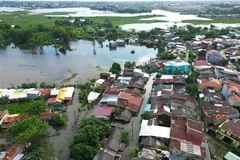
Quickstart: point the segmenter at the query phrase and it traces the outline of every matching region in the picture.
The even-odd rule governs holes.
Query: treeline
[[[130,14],[135,13],[143,13],[152,12],[152,10],[146,9],[135,9],[129,8],[125,8],[123,9],[119,9],[118,8],[117,13],[132,13]]]
[[[0,42],[12,42],[19,46],[27,45],[32,46],[49,44],[58,43],[65,43],[72,39],[88,39],[90,40],[97,39],[106,40],[104,39],[114,40],[122,37],[126,37],[127,32],[122,30],[117,26],[113,26],[109,19],[102,23],[97,23],[88,19],[82,22],[79,18],[75,18],[73,23],[68,20],[56,20],[52,27],[41,24],[34,26],[25,26],[23,27],[18,25],[12,26],[9,24],[4,22],[0,23]]]
[[[185,29],[181,29],[176,27],[176,26],[170,28],[170,30],[181,37],[183,41],[192,40],[190,39],[195,38],[196,35],[205,35],[207,39],[208,38],[214,38],[220,35],[225,35],[230,33],[228,32],[232,29],[228,28],[216,29],[214,25],[211,25],[210,29],[209,29],[206,27],[195,27],[191,25],[187,25]]]
[[[205,13],[206,14],[212,14],[219,15],[224,14],[222,15],[231,14],[240,14],[240,7],[234,7],[233,5],[232,9],[230,6],[229,9],[227,5],[226,7],[228,9],[218,8],[220,9],[216,8],[207,9]]]

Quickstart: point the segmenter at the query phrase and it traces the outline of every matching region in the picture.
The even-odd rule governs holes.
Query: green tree
[[[31,151],[26,153],[26,155],[25,160],[42,160],[45,152],[43,148],[37,148],[33,150],[31,150]]]
[[[98,86],[94,88],[93,91],[95,92],[102,93],[103,92],[103,88],[100,86]]]
[[[36,147],[39,142],[39,140],[46,136],[48,132],[47,131],[48,127],[47,123],[41,121],[39,118],[35,117],[31,117],[29,118],[22,120],[24,121],[19,121],[14,124],[10,127],[8,128],[6,136],[7,141],[13,141],[20,145],[24,144],[26,142],[31,142]]]
[[[112,65],[112,66],[109,71],[113,73],[113,74],[117,74],[117,76],[119,76],[121,71],[121,65],[118,63],[114,62]]]
[[[228,65],[229,61],[227,59],[223,59],[220,63],[223,67],[224,66]]]
[[[97,128],[98,128],[99,137],[101,137],[105,136],[110,133],[111,129],[111,127],[109,123],[96,118],[88,118],[83,120],[82,120],[79,125],[79,128],[83,128],[88,125],[95,126]]]
[[[86,145],[81,143],[77,143],[79,144],[73,145],[70,146],[71,154],[71,158],[73,158],[75,160],[92,160],[98,150],[95,148],[91,146]]]
[[[187,93],[192,96],[197,96],[198,94],[198,87],[197,83],[189,83],[191,84],[187,84],[186,89],[186,93]]]
[[[124,68],[131,68],[136,66],[136,62],[134,61],[130,62],[132,61],[126,61],[124,65]]]
[[[86,127],[80,129],[80,130],[74,138],[74,140],[72,145],[80,143],[90,146],[97,148],[100,148],[100,144],[99,131],[97,127],[96,126],[92,126],[89,125],[85,126]]]
[[[135,146],[131,146],[129,147],[130,151],[130,156],[133,158],[137,156],[137,152],[138,152],[136,147]]]
[[[54,114],[51,118],[49,122],[51,124],[49,125],[56,126],[61,126],[65,125],[66,121],[66,119],[62,116],[58,114]]]
[[[122,112],[122,108],[118,107],[115,107],[112,112],[113,114],[118,115]]]
[[[122,131],[121,136],[121,142],[125,143],[126,144],[130,143],[129,142],[129,132],[127,131]]]
[[[149,119],[150,119],[150,112],[146,111],[141,114],[141,118],[146,120]]]
[[[45,105],[44,101],[32,101],[29,103],[25,105],[28,105],[25,110],[26,115],[27,114],[34,115],[41,115],[41,114],[46,107],[46,103]]]

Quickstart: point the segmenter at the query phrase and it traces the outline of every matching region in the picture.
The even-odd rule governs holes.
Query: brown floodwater
[[[70,48],[74,51],[68,51],[65,55],[60,53],[57,56],[55,50],[53,46],[49,46],[37,47],[34,49],[26,49],[14,48],[14,45],[12,44],[3,49],[0,50],[0,88],[8,87],[12,84],[16,86],[24,82],[53,82],[60,83],[72,76],[72,73],[77,73],[77,76],[69,81],[73,83],[84,81],[88,79],[97,77],[100,72],[100,70],[104,70],[108,70],[112,63],[115,62],[122,64],[126,61],[135,61],[140,64],[147,61],[150,57],[155,57],[157,50],[147,48],[143,46],[137,46],[127,45],[124,47],[118,48],[115,50],[111,50],[105,46],[109,43],[107,41],[103,43],[102,49],[99,44],[95,45],[96,54],[93,53],[94,47],[91,41],[80,40],[76,41],[73,41],[69,43]],[[135,54],[131,54],[131,50],[135,50]],[[100,69],[96,66],[100,66]]]
[[[48,46],[38,47],[35,49],[25,49],[15,48],[13,44],[9,45],[4,49],[0,50],[0,88],[11,87],[10,84],[17,86],[24,82],[54,82],[59,83],[64,82],[72,83],[81,82],[91,78],[98,78],[99,74],[102,70],[108,70],[113,62],[117,62],[123,65],[127,61],[135,61],[139,64],[146,62],[151,58],[156,56],[157,50],[151,49],[141,46],[126,45],[125,47],[118,48],[115,50],[111,50],[107,47],[108,43],[107,41],[103,43],[103,47],[96,43],[95,47],[96,53],[93,52],[94,48],[92,41],[79,40],[70,42],[69,45],[73,51],[68,51],[65,55],[60,53],[57,55],[53,46]],[[46,139],[46,144],[44,144],[46,152],[44,159],[51,160],[55,157],[61,160],[68,160],[70,155],[69,145],[77,131],[74,125],[75,119],[74,112],[77,118],[81,114],[76,112],[80,105],[78,99],[78,90],[75,90],[75,94],[72,105],[67,106],[68,123],[65,126],[56,128],[52,127],[49,128],[50,137]],[[77,73],[78,75],[70,80],[72,73]],[[5,142],[4,138],[0,138],[0,144]],[[131,54],[131,50],[135,50],[135,54]],[[81,118],[86,114],[82,113]],[[67,82],[66,79],[69,79]],[[90,112],[87,115],[89,116]]]

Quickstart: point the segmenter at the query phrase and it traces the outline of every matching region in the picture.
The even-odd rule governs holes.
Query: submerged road
[[[134,146],[138,148],[139,130],[140,132],[141,122],[141,115],[144,111],[145,107],[147,104],[152,88],[153,80],[154,82],[153,78],[155,78],[156,74],[157,73],[153,73],[150,77],[145,87],[146,91],[142,104],[137,117],[132,117],[131,121],[127,124],[123,124],[115,123],[112,125],[117,126],[118,126],[122,128],[127,131],[129,131],[130,137],[130,142],[128,146],[128,147],[125,148],[124,152],[120,152],[121,158],[121,160],[131,160],[130,153],[130,146]]]
[[[50,136],[48,144],[46,146],[46,157],[49,158],[57,157],[61,160],[68,160],[70,156],[69,144],[71,143],[74,137],[77,132],[77,130],[74,126],[75,118],[74,114],[74,110],[75,110],[77,119],[78,118],[86,118],[92,116],[90,115],[92,111],[93,110],[89,110],[78,112],[77,111],[80,106],[79,99],[78,101],[78,96],[79,90],[75,88],[74,98],[71,104],[67,106],[67,109],[68,121],[65,127],[57,128],[49,127]],[[120,159],[125,160],[129,160],[131,159],[130,154],[130,150],[129,146],[132,146],[138,147],[138,142],[139,134],[141,123],[141,115],[143,112],[148,100],[152,89],[153,79],[156,75],[157,74],[152,74],[149,79],[145,87],[146,91],[139,113],[137,117],[133,117],[130,122],[126,124],[114,123],[111,125],[116,126],[117,126],[124,129],[124,130],[129,131],[130,137],[130,141],[129,145],[125,148],[124,152],[123,152],[119,154],[123,157]]]

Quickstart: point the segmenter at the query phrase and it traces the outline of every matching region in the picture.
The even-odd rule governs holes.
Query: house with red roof
[[[206,59],[209,63],[214,64],[220,64],[223,59],[224,59],[223,55],[219,52],[215,50],[209,50],[211,51],[207,51],[206,55]]]
[[[240,142],[240,119],[233,119],[231,120],[227,120],[220,125],[218,127],[216,130],[216,137],[226,143],[236,148],[239,146]]]
[[[194,68],[195,70],[199,70],[211,68],[211,65],[209,65],[208,61],[204,60],[197,60],[199,61],[195,61],[194,64]]]
[[[206,159],[206,149],[203,147],[201,145],[204,135],[202,129],[202,124],[199,122],[194,120],[181,117],[173,117],[171,123],[171,132],[170,151],[174,154],[180,155],[185,158],[189,157],[197,159]]]
[[[122,92],[120,92],[119,96],[118,94],[118,99],[116,103],[116,106],[118,106],[128,110],[134,113],[135,114],[137,114],[141,106],[142,100],[142,98],[132,96],[130,93]]]
[[[30,146],[30,142],[29,144],[26,143],[20,146],[18,146],[14,144],[9,147],[8,148],[4,153],[4,151],[0,152],[0,159],[3,160],[18,160],[23,159],[24,155],[25,156],[22,152],[23,152],[24,148]]]
[[[107,120],[109,120],[110,116],[111,117],[113,109],[115,108],[113,107],[96,107],[93,111],[91,115],[91,116],[102,119]]]
[[[240,85],[231,83],[225,83],[222,88],[222,93],[225,98],[229,104],[231,106],[240,107]]]

